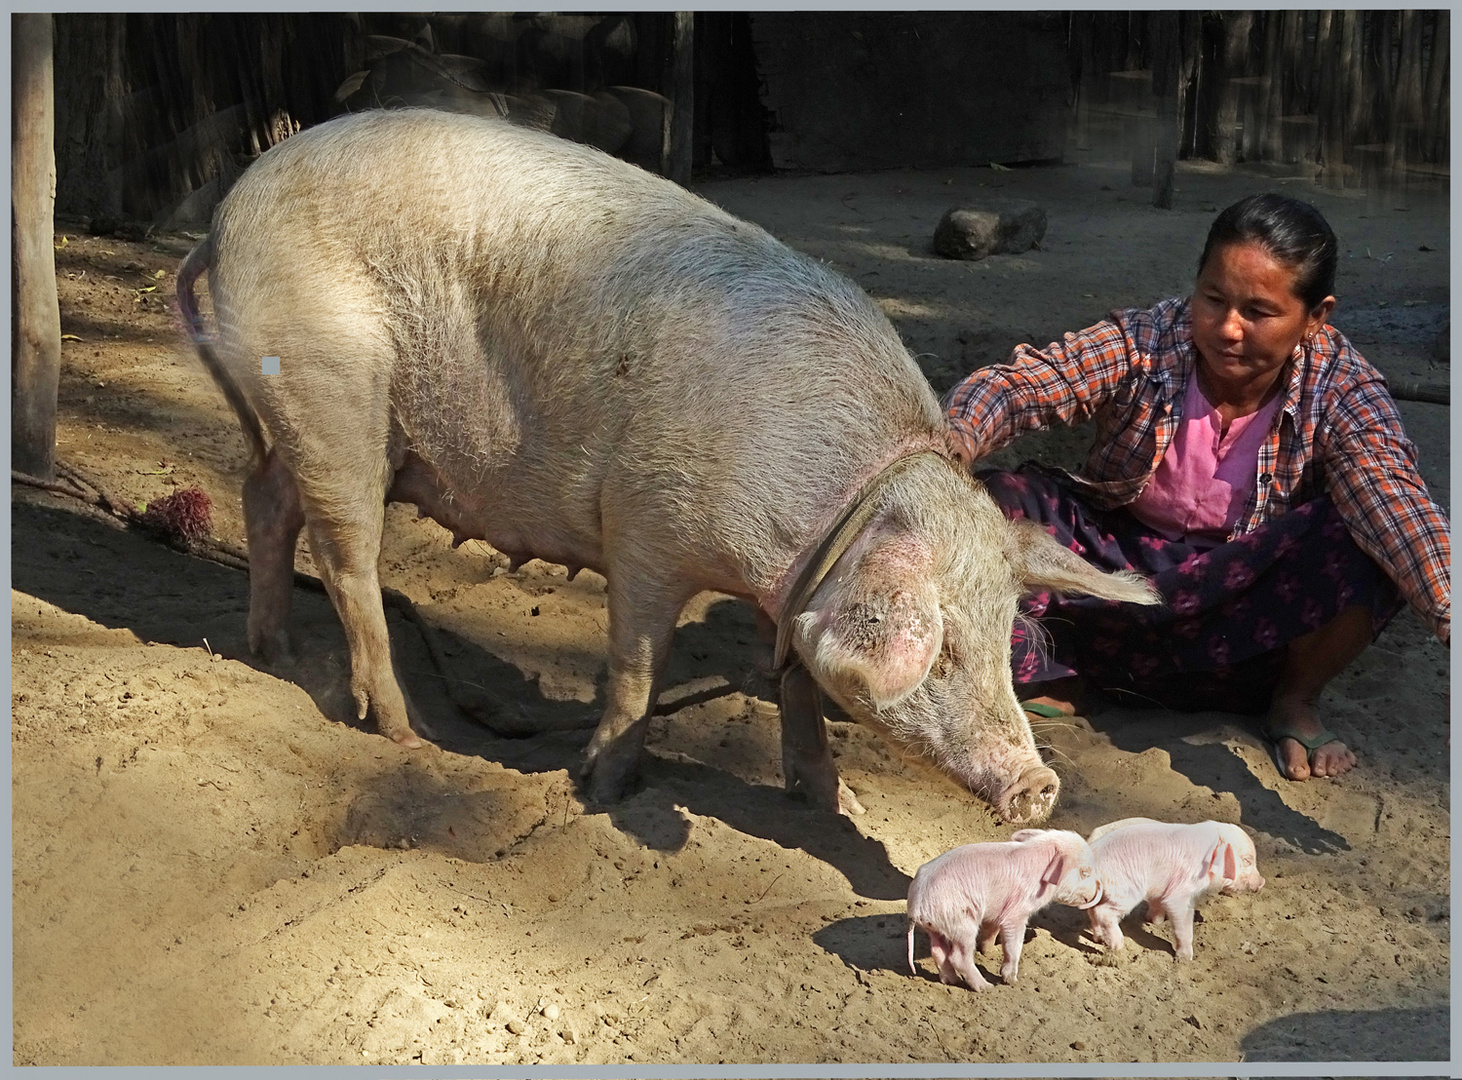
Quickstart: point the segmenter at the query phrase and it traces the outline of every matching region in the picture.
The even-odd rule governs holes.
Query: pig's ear
[[[842,685],[863,688],[876,712],[898,703],[915,690],[928,673],[943,643],[942,615],[933,585],[925,583],[908,588],[897,588],[887,595],[865,594],[841,599],[797,616],[798,649],[814,671]]]
[[[1061,880],[1066,860],[1064,852],[1058,849],[1054,853],[1041,879],[1042,888],[1054,886]]]
[[[1220,879],[1230,882],[1237,880],[1237,857],[1233,845],[1226,841],[1220,841],[1211,856],[1208,873],[1211,881]]]
[[[1013,842],[1022,843],[1037,839],[1044,835],[1048,830],[1036,828],[1028,828],[1016,832],[1009,838]]]
[[[1081,593],[1104,599],[1144,604],[1160,604],[1161,597],[1148,581],[1136,573],[1125,571],[1110,573],[1099,571],[1053,538],[1042,526],[1025,519],[1007,521],[1006,554],[1017,579],[1031,590],[1048,590],[1060,593]]]

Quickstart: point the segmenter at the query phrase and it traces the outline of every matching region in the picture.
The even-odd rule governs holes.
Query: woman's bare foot
[[[1289,780],[1339,776],[1353,768],[1357,761],[1352,751],[1326,730],[1313,709],[1325,685],[1363,651],[1371,639],[1371,614],[1368,608],[1356,606],[1343,610],[1320,629],[1289,642],[1286,663],[1272,697],[1264,734],[1275,744],[1276,767]]]
[[[1348,771],[1356,765],[1356,756],[1343,742],[1332,736],[1324,742],[1315,744],[1316,739],[1329,734],[1316,716],[1311,702],[1291,697],[1275,697],[1266,721],[1266,735],[1275,745],[1276,766],[1287,779],[1301,781],[1312,777],[1335,777]],[[1312,744],[1314,748],[1307,748],[1306,743]]]

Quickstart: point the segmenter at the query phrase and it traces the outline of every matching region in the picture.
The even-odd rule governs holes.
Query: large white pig
[[[1189,824],[1166,823],[1146,818],[1129,818],[1101,825],[1088,837],[1104,892],[1100,902],[1088,911],[1092,937],[1114,951],[1125,947],[1118,923],[1145,900],[1147,921],[1157,923],[1167,919],[1173,927],[1176,960],[1192,960],[1195,906],[1214,894],[1233,895],[1258,891],[1265,884],[1258,872],[1254,841],[1237,825],[1212,821]]]
[[[1008,642],[1018,593],[1030,587],[1154,603],[1150,587],[1133,576],[1101,576],[1035,526],[1008,524],[980,486],[948,456],[945,419],[927,383],[881,311],[849,280],[667,181],[591,149],[490,119],[406,109],[344,116],[289,138],[261,156],[217,208],[210,236],[186,259],[178,277],[181,309],[203,357],[241,418],[255,458],[243,492],[251,561],[250,646],[266,653],[286,645],[293,549],[302,526],[347,635],[357,709],[390,738],[414,747],[418,720],[393,671],[377,572],[386,501],[414,502],[458,538],[481,538],[509,556],[593,567],[608,578],[608,706],[585,754],[589,798],[610,801],[631,785],[679,611],[696,592],[713,589],[748,599],[779,625],[780,651],[792,663],[783,685],[787,780],[836,810],[841,785],[821,731],[819,685],[850,713],[929,756],[1013,823],[1040,819],[1052,808],[1059,781],[1040,759],[1009,679]],[[206,270],[218,327],[212,341],[204,332],[192,286]],[[260,374],[264,357],[279,357],[279,374]]]

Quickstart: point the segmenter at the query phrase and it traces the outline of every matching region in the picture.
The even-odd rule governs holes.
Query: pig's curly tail
[[[179,269],[177,280],[178,303],[185,329],[198,351],[205,366],[235,412],[250,446],[250,452],[256,464],[267,457],[268,447],[259,417],[236,381],[214,351],[205,330],[194,293],[194,283],[211,265],[213,252],[212,239],[210,235],[201,240],[185,258]]]

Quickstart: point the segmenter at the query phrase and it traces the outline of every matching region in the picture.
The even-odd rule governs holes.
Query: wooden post
[[[1265,13],[1265,38],[1263,80],[1262,152],[1261,159],[1273,162],[1283,160],[1282,128],[1281,117],[1285,115],[1283,69],[1281,65],[1283,37],[1286,23],[1294,20],[1294,12],[1269,11]]]
[[[1448,70],[1449,58],[1450,10],[1443,9],[1437,12],[1424,99],[1426,126],[1423,142],[1423,159],[1433,162],[1442,161],[1446,155],[1442,152],[1449,118]]]
[[[12,348],[13,365],[12,436],[12,467],[43,479],[54,479],[56,414],[60,351],[60,320],[55,275],[54,234],[55,171],[54,142],[53,31],[51,14],[13,14],[12,19],[12,235],[13,239]]]
[[[667,104],[664,115],[662,150],[662,173],[677,184],[686,185],[690,182],[693,148],[694,102],[693,97],[693,12],[675,12],[665,79]]]
[[[1239,159],[1239,105],[1240,85],[1237,80],[1244,75],[1252,13],[1248,11],[1225,11],[1223,15],[1225,40],[1218,81],[1220,95],[1217,122],[1216,145],[1216,158],[1221,164],[1232,165]]]
[[[1343,100],[1344,114],[1342,125],[1342,150],[1346,164],[1345,175],[1347,186],[1358,187],[1361,182],[1354,146],[1361,140],[1364,121],[1362,99],[1364,78],[1362,63],[1361,38],[1362,25],[1356,10],[1345,10],[1340,14],[1341,32],[1339,79],[1344,88]]]
[[[1400,55],[1388,124],[1388,164],[1393,172],[1403,171],[1408,161],[1414,160],[1421,141],[1422,103],[1423,86],[1422,51],[1423,24],[1420,12],[1408,9],[1400,12]]]
[[[1152,84],[1156,110],[1154,130],[1155,147],[1153,185],[1153,206],[1164,209],[1172,209],[1175,165],[1179,148],[1179,101],[1178,88],[1181,63],[1180,14],[1175,11],[1164,10],[1154,13],[1149,23],[1152,31]]]
[[[1322,51],[1318,108],[1320,132],[1320,147],[1323,163],[1322,184],[1332,188],[1342,188],[1344,183],[1344,130],[1345,116],[1344,93],[1341,76],[1341,54],[1344,32],[1343,18],[1339,12],[1324,11],[1321,17],[1319,44]]]

